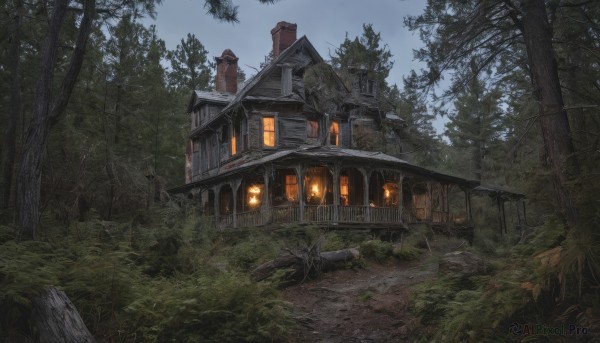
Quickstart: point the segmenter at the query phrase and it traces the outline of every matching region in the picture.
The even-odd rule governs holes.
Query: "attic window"
[[[333,121],[331,124],[330,129],[330,144],[333,145],[340,146],[339,133],[339,125],[337,121]]]
[[[318,121],[316,120],[307,120],[307,138],[318,138],[319,136],[319,128]]]

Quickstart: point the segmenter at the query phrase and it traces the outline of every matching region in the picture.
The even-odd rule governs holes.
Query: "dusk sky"
[[[353,0],[280,0],[270,5],[265,5],[253,0],[232,0],[239,8],[239,23],[235,24],[220,22],[207,15],[203,0],[170,0],[157,7],[156,20],[145,21],[156,25],[159,36],[165,41],[168,49],[175,49],[180,40],[190,33],[195,34],[208,51],[210,57],[219,56],[223,50],[229,48],[239,57],[239,64],[248,76],[255,74],[258,67],[272,48],[272,43],[270,31],[280,20],[298,24],[297,36],[306,35],[324,59],[328,60],[331,52],[342,43],[347,33],[350,38],[362,35],[362,23],[372,23],[376,32],[380,32],[382,41],[387,44],[393,55],[394,66],[387,81],[391,85],[395,83],[402,88],[402,77],[412,69],[419,70],[423,65],[413,60],[413,49],[419,49],[422,45],[417,33],[410,32],[403,24],[403,18],[408,15],[416,15],[422,12],[426,2],[422,0],[381,0],[375,1]],[[438,131],[443,128],[443,122],[435,122]]]

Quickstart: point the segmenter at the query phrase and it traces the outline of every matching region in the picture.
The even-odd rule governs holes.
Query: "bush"
[[[391,243],[387,242],[383,242],[380,240],[369,240],[362,243],[360,247],[361,254],[367,258],[375,259],[378,262],[382,262],[386,260],[393,255],[393,247]]]

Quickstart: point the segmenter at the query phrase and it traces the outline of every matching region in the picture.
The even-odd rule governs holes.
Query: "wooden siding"
[[[278,115],[279,143],[278,147],[285,148],[297,147],[305,143],[306,139],[306,118],[301,114],[293,113],[295,114],[282,114]]]

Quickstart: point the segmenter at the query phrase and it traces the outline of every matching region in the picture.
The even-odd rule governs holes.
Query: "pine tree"
[[[194,34],[188,33],[186,40],[181,39],[181,44],[178,44],[175,50],[168,52],[167,56],[171,64],[172,71],[169,74],[169,82],[173,87],[186,88],[189,90],[209,90],[213,79],[212,74],[213,65],[208,59],[208,52]]]

